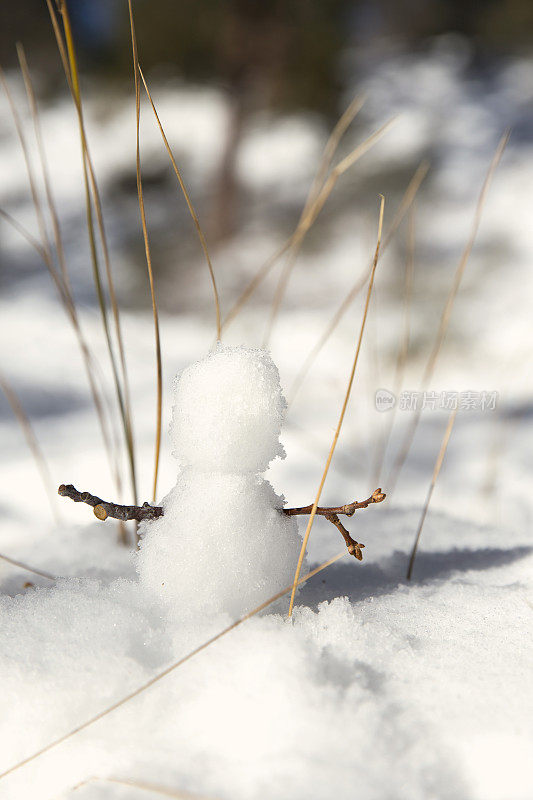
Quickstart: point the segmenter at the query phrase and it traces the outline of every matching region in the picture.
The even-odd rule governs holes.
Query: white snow
[[[428,798],[528,798],[530,785],[526,777],[531,751],[526,743],[532,732],[531,701],[523,695],[523,679],[531,664],[523,632],[530,624],[531,609],[517,588],[531,574],[532,556],[505,561],[504,550],[481,565],[473,551],[447,564],[442,552],[421,560],[418,573],[427,576],[420,584],[408,587],[398,580],[405,557],[401,552],[370,566],[370,581],[361,586],[358,600],[339,597],[311,608],[325,587],[308,585],[292,622],[277,614],[252,619],[100,723],[0,783],[1,798],[27,798],[28,787],[38,783],[41,797],[70,797],[69,788],[87,777],[122,777],[154,785],[198,792],[204,796],[240,798],[284,797],[351,798]],[[131,691],[225,625],[223,618],[209,617],[191,626],[159,617],[133,583],[121,580],[106,586],[87,579],[63,581],[53,590],[41,590],[3,601],[2,616],[6,646],[0,672],[3,691],[1,702],[2,767],[10,765]],[[353,565],[347,563],[326,573],[326,591],[336,592],[353,582]],[[440,542],[451,533],[456,520],[443,520],[436,532]],[[397,541],[398,524],[388,532],[387,541]],[[370,526],[374,536],[380,535],[379,524]]]
[[[267,353],[242,347],[227,347],[219,344],[213,353],[184,370],[176,381],[170,433],[173,453],[182,465],[194,466],[195,470],[234,473],[262,473],[276,456],[285,457],[279,438],[286,404],[281,392],[278,370]]]

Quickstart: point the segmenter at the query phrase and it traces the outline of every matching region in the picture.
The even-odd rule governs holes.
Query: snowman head
[[[262,473],[276,456],[285,457],[279,438],[286,404],[281,391],[278,370],[267,352],[243,347],[229,347],[218,344],[216,350],[203,359],[186,368],[176,379],[174,390],[174,401],[170,431],[174,455],[182,464],[205,472],[241,473]]]

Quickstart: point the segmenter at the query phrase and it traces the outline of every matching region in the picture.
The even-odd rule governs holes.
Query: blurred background
[[[444,492],[463,499],[464,515],[494,521],[531,463],[531,312],[533,297],[531,218],[533,211],[533,6],[529,0],[322,0],[318,2],[135,0],[134,9],[140,60],[164,127],[208,239],[220,293],[223,319],[261,266],[295,229],[331,129],[356,95],[366,100],[339,144],[335,164],[389,120],[393,125],[339,180],[305,240],[285,286],[283,258],[267,273],[223,337],[226,342],[270,346],[288,391],[334,319],[336,325],[292,399],[284,438],[289,459],[273,469],[273,480],[295,504],[310,500],[336,419],[360,323],[365,292],[342,304],[366,273],[375,244],[380,192],[385,196],[385,233],[390,229],[408,185],[422,163],[429,166],[410,215],[404,217],[380,262],[356,385],[329,492],[336,503],[350,499],[355,487],[387,480],[409,416],[399,408],[393,420],[375,408],[375,391],[418,390],[457,265],[472,229],[477,199],[499,140],[508,128],[512,136],[495,175],[431,388],[436,391],[498,392],[496,408],[473,407],[459,419],[443,474]],[[143,500],[150,492],[155,410],[154,345],[146,264],[139,218],[135,164],[135,108],[128,12],[126,0],[76,0],[68,3],[78,55],[88,137],[101,193],[112,264],[123,318]],[[0,220],[0,369],[21,402],[49,462],[52,484],[69,481],[107,497],[113,490],[76,341],[40,255],[7,219]],[[74,297],[112,406],[114,399],[92,276],[76,115],[63,73],[46,4],[41,0],[21,0],[0,5],[0,61],[27,137],[30,156],[39,172],[38,154],[15,45],[23,42],[40,109],[42,130]],[[162,329],[165,440],[172,375],[210,348],[215,334],[212,292],[201,248],[150,108],[142,96],[141,151],[146,210]],[[39,235],[25,164],[6,96],[0,100],[0,207],[35,237]],[[0,396],[0,420],[5,458],[2,502],[9,519],[5,542],[18,542],[25,513],[22,487],[38,480],[8,401]],[[398,503],[423,499],[446,422],[446,408],[425,411],[398,488]],[[160,485],[170,486],[176,469],[164,442]],[[520,523],[531,518],[522,501],[514,511]],[[41,488],[34,488],[39,508],[47,502]],[[398,370],[404,343],[408,357]],[[413,265],[412,289],[405,276]]]

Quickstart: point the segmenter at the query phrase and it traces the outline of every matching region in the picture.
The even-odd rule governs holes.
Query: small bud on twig
[[[109,517],[125,521],[134,520],[139,522],[145,520],[151,520],[159,517],[163,515],[163,507],[155,506],[145,503],[141,506],[128,506],[105,501],[98,497],[87,492],[80,492],[72,485],[66,485],[62,484],[58,489],[58,495],[69,497],[75,502],[83,502],[93,507],[94,514],[98,519],[103,521]]]

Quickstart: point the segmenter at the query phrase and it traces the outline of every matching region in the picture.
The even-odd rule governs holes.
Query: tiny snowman
[[[295,519],[282,513],[285,501],[262,475],[275,457],[286,457],[279,438],[286,405],[281,390],[278,370],[266,351],[218,345],[215,351],[184,370],[176,379],[170,432],[174,454],[180,465],[177,483],[162,501],[163,516],[140,525],[141,542],[137,558],[137,568],[143,587],[162,602],[172,616],[192,618],[223,613],[235,618],[250,611],[292,582],[302,542]]]

